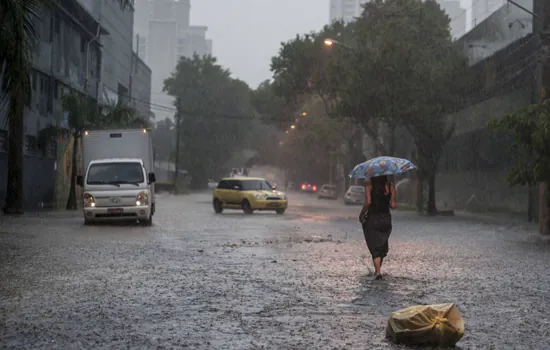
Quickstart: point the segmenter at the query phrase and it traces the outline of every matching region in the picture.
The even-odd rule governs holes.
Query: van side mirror
[[[148,181],[149,183],[153,183],[157,181],[156,180],[155,173],[151,172],[149,173],[148,174]]]
[[[84,184],[83,177],[84,176],[78,175],[76,179],[76,181],[77,185],[82,187]]]

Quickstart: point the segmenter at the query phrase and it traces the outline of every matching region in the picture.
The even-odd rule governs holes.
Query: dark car
[[[302,183],[300,187],[300,191],[306,193],[316,193],[318,189],[316,185],[308,183]]]

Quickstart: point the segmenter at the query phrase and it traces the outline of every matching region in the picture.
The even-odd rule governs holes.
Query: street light
[[[291,129],[295,129],[297,127],[295,125],[291,125],[290,127]]]
[[[325,47],[331,47],[337,44],[342,46],[346,48],[351,50],[355,50],[354,48],[340,41],[330,38],[325,38],[323,42]]]
[[[332,46],[334,45],[334,41],[332,39],[328,38],[324,40],[324,45],[328,47]]]
[[[307,114],[308,113],[304,112],[302,113],[301,114],[302,118],[303,117],[307,116]]]

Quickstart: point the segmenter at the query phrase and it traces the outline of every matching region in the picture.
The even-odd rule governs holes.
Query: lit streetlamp
[[[291,125],[290,127],[291,129],[295,129],[297,127],[295,125]]]
[[[304,112],[302,113],[301,114],[302,118],[303,117],[307,116],[307,114],[308,113]]]
[[[346,48],[351,50],[355,50],[354,48],[340,41],[330,38],[325,38],[323,42],[325,47],[331,47],[335,45],[340,45]]]

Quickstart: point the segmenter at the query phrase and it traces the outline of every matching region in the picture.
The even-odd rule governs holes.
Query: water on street
[[[466,322],[466,334],[458,345],[463,349],[546,349],[550,335],[548,312],[550,246],[530,229],[518,224],[459,217],[424,217],[408,211],[394,211],[394,230],[390,239],[390,253],[383,268],[385,281],[372,281],[372,266],[357,219],[359,207],[345,207],[340,201],[319,201],[313,196],[290,194],[291,205],[283,217],[270,212],[250,215],[228,210],[221,215],[213,214],[210,194],[194,194],[180,197],[164,195],[160,198],[153,226],[112,225],[84,226],[80,212],[27,214],[23,218],[0,217],[0,301],[1,343],[4,348],[31,349],[121,349],[126,348],[181,349],[399,349],[385,339],[386,321],[391,311],[417,304],[457,302]]]

